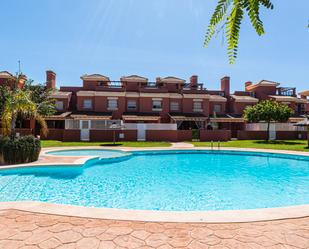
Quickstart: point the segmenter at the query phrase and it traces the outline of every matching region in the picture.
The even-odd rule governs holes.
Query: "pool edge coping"
[[[230,210],[208,211],[165,211],[137,210],[106,208],[87,207],[61,204],[32,201],[18,201],[16,202],[0,202],[0,211],[11,209],[32,212],[48,214],[79,217],[120,220],[133,221],[166,222],[217,223],[231,223],[252,222],[278,220],[309,217],[309,204],[274,208],[249,209],[245,210]],[[309,152],[262,149],[246,148],[224,147],[219,150],[239,151],[246,152],[260,152],[295,155],[304,156],[309,156]],[[117,149],[125,152],[142,151],[171,150],[211,150],[210,147],[179,148],[167,147],[149,147],[145,148],[135,147],[118,147]],[[69,150],[73,148],[78,149],[114,149],[97,146],[88,146],[86,147],[65,147],[43,148],[41,156],[56,159],[61,159],[61,156],[50,156],[44,152],[55,150]],[[72,157],[72,162],[68,163],[61,163],[61,166],[81,166],[89,160],[96,158],[98,156],[83,156],[79,157]],[[26,167],[53,166],[60,162],[50,163],[41,163],[38,161],[34,163],[9,166],[2,166],[3,169],[10,169]]]
[[[163,211],[141,210],[118,209],[110,208],[104,208],[88,207],[60,204],[31,201],[18,201],[16,202],[0,202],[0,211],[11,210],[9,209],[45,214],[86,218],[97,219],[150,222],[186,223],[237,223],[262,222],[276,220],[291,219],[309,217],[309,205],[290,206],[284,207],[259,209],[237,210],[202,211]]]

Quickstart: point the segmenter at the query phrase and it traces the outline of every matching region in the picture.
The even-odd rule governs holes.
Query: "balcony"
[[[283,96],[291,96],[296,97],[296,88],[288,87],[280,87],[276,89],[276,95]]]
[[[168,92],[168,90],[165,86],[159,85],[155,82],[147,82],[147,84],[146,85],[142,85],[140,89],[138,90],[141,92],[158,93],[164,93]]]
[[[204,86],[203,88],[203,84],[200,83],[196,85],[191,85],[190,83],[183,85],[182,92],[185,93],[192,93],[203,94],[201,93],[206,94],[207,92],[207,90]]]
[[[108,84],[104,85],[100,85],[95,88],[96,91],[118,91],[120,92],[125,90],[125,88],[122,83],[121,81],[110,81]]]

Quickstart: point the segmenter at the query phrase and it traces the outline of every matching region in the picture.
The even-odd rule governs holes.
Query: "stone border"
[[[87,207],[59,204],[39,202],[29,201],[20,201],[16,202],[0,202],[0,210],[14,209],[19,210],[39,213],[79,217],[124,220],[160,222],[194,222],[198,223],[202,222],[213,223],[248,222],[264,221],[286,219],[309,217],[309,205],[290,206],[286,207],[243,210],[202,211],[162,211],[140,210],[133,210],[106,208]],[[28,164],[0,167],[3,169],[26,167],[51,166],[57,166],[58,163],[62,166],[77,166],[81,167],[85,162],[91,159],[97,158],[96,156],[88,157],[66,157],[48,155],[46,152],[57,150],[88,149],[114,149],[103,147],[93,146],[87,147],[56,147],[52,149],[43,149],[41,157],[52,159],[53,163],[41,163],[39,162]],[[261,152],[305,156],[309,156],[309,152],[288,151],[278,150],[239,148],[232,148],[224,147],[219,150],[241,151],[244,152]],[[161,147],[137,148],[119,147],[116,149],[124,152],[139,151],[172,150],[209,150],[212,148],[206,147],[198,147],[192,148],[184,147],[182,148],[177,146],[173,148]],[[72,162],[66,163],[61,163],[61,158],[70,158]]]
[[[259,209],[245,210],[234,210],[212,211],[162,211],[140,210],[131,210],[121,209],[88,207],[69,205],[49,203],[29,201],[20,201],[16,202],[0,202],[0,211],[11,209],[38,213],[89,218],[94,218],[116,220],[158,222],[163,222],[204,223],[238,223],[264,221],[288,219],[309,217],[309,205],[291,206],[287,207]]]

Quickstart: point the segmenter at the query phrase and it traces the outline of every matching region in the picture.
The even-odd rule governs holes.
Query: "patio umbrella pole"
[[[307,126],[307,143],[309,149],[309,126]]]

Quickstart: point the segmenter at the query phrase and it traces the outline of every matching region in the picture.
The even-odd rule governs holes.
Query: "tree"
[[[10,91],[10,95],[6,97],[3,108],[1,121],[2,121],[3,134],[9,136],[14,139],[16,135],[16,122],[18,118],[32,119],[33,117],[40,124],[43,134],[46,135],[48,131],[46,122],[45,121],[38,111],[37,105],[31,99],[31,94],[32,94],[29,90],[25,90],[17,88]]]
[[[212,16],[207,30],[204,45],[206,47],[209,45],[210,41],[215,34],[219,31],[225,29],[229,62],[232,64],[234,63],[237,57],[239,37],[240,27],[245,13],[247,13],[253,27],[258,35],[261,36],[265,34],[264,26],[262,21],[260,18],[260,8],[263,7],[270,10],[274,8],[274,6],[270,0],[218,0],[218,3]],[[220,24],[223,24],[219,28]],[[309,23],[307,26],[309,27]]]
[[[44,116],[48,116],[53,115],[56,111],[55,105],[55,101],[51,96],[53,89],[47,89],[45,84],[36,84],[34,85],[32,80],[28,80],[25,85],[23,89],[31,92],[31,99],[37,106],[37,110],[40,115]]]
[[[288,105],[279,103],[275,101],[269,100],[265,100],[267,101],[262,101],[259,103],[253,106],[249,107],[246,108],[244,112],[244,119],[248,122],[260,122],[262,121],[267,122],[267,141],[269,141],[269,133],[270,123],[273,122],[285,122],[290,118],[293,113],[293,111]]]
[[[10,90],[8,86],[2,85],[0,87],[0,117],[2,114],[5,102],[7,98],[10,94]]]

